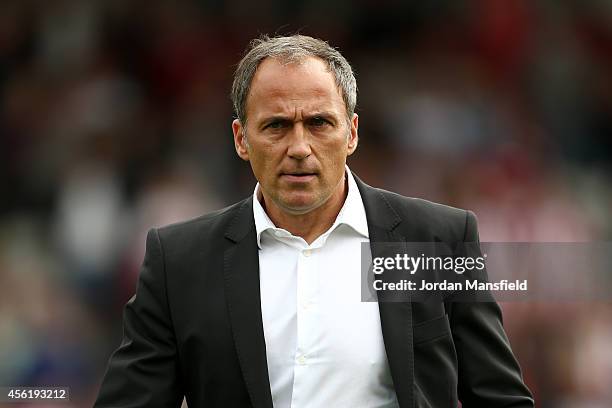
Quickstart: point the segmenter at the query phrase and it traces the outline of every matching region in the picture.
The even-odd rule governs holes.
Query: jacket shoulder
[[[251,198],[249,197],[228,207],[190,219],[156,228],[163,244],[165,252],[182,252],[194,250],[196,245],[202,250],[202,244],[211,239],[216,239],[223,238],[230,227],[235,223],[238,216],[242,211],[246,211]]]
[[[402,221],[403,226],[401,228],[415,229],[419,232],[426,231],[439,238],[444,241],[461,241],[465,239],[468,234],[468,230],[470,223],[476,225],[476,220],[475,215],[471,211],[454,207],[447,205],[426,200],[420,198],[408,197],[392,192],[381,189],[375,189],[380,193],[382,197],[397,214]]]

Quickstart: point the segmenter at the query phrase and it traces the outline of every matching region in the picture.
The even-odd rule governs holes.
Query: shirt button
[[[307,249],[303,251],[303,255],[306,257],[309,257],[311,255],[312,251],[309,249]]]
[[[303,301],[302,303],[301,301],[301,308],[304,310],[308,309],[310,304],[311,303],[307,301]]]
[[[303,365],[305,365],[307,360],[306,361],[306,357],[304,355],[300,355],[302,356],[299,356],[297,360],[298,364]]]

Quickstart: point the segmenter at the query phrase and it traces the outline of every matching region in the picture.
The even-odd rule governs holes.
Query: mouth
[[[306,182],[310,181],[316,177],[316,173],[312,172],[284,172],[286,173],[281,173],[281,178],[287,181],[292,182],[300,183],[301,182]]]

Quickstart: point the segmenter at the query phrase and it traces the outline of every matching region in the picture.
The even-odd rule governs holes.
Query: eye
[[[285,127],[286,125],[286,121],[280,120],[275,120],[271,122],[264,126],[264,129],[281,129]]]
[[[314,127],[324,127],[330,125],[331,123],[323,117],[317,116],[318,117],[313,117],[313,118],[309,120],[309,124]]]

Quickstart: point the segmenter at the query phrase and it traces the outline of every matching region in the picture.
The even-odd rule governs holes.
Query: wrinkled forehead
[[[326,62],[316,57],[309,56],[292,61],[271,57],[264,59],[260,64],[252,80],[246,106],[247,117],[256,116],[262,111],[274,111],[275,113],[300,108],[314,111],[318,110],[335,111],[341,115],[346,111],[340,90]]]

